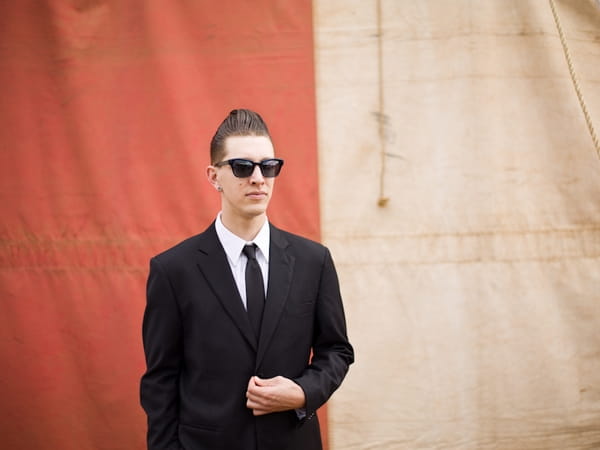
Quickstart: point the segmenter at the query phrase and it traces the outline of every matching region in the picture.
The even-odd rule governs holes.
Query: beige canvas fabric
[[[574,90],[548,0],[380,0],[380,30],[376,0],[314,0],[314,18],[323,240],[331,249],[338,268],[356,360],[342,388],[329,403],[331,449],[600,449],[600,163]],[[595,0],[559,0],[556,5],[589,114],[600,129],[600,7]],[[378,206],[384,150],[383,195],[390,199],[385,207]]]

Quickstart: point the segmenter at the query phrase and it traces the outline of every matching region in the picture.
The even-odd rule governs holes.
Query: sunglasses
[[[260,162],[256,162],[246,159],[237,158],[219,162],[214,165],[216,167],[220,167],[229,164],[235,177],[244,178],[251,176],[254,171],[255,166],[259,166],[262,176],[268,178],[276,177],[279,173],[284,163],[283,159],[276,159],[276,158],[264,160]]]

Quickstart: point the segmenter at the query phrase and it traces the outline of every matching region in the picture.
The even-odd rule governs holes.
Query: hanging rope
[[[378,206],[383,207],[387,205],[389,198],[385,196],[385,190],[386,148],[385,123],[386,122],[384,102],[383,75],[383,40],[381,0],[377,0],[377,34],[378,66],[379,110],[377,114],[379,136],[380,142],[380,157],[381,167],[379,183],[379,193]],[[559,35],[561,43],[575,91],[581,108],[598,157],[600,158],[600,144],[582,93],[578,81],[571,58],[570,53],[557,11],[555,7],[554,0],[549,0],[550,5]]]
[[[377,115],[380,146],[380,157],[381,165],[378,206],[383,207],[387,205],[389,198],[385,197],[384,190],[384,186],[386,162],[386,147],[384,103],[383,80],[383,55],[382,42],[383,38],[382,33],[381,0],[377,0],[377,17],[378,71],[379,106],[379,110]]]
[[[582,94],[579,85],[571,59],[569,50],[553,0],[549,0],[550,5],[558,31],[560,39],[567,63],[571,78],[583,113],[598,156],[600,159],[600,145],[589,113]]]

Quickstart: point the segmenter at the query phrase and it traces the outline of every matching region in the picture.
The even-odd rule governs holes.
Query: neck
[[[221,220],[224,226],[233,233],[246,241],[252,241],[256,236],[266,221],[266,214],[245,218],[228,215],[224,210],[221,214]]]

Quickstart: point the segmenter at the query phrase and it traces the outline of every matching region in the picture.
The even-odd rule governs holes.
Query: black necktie
[[[245,245],[242,252],[248,257],[245,273],[247,310],[251,324],[257,337],[259,336],[265,300],[263,279],[261,270],[256,257],[256,244]]]

